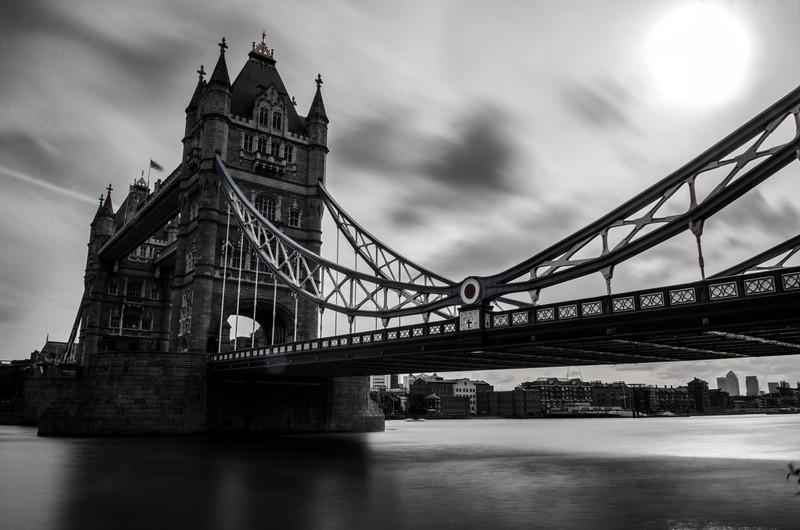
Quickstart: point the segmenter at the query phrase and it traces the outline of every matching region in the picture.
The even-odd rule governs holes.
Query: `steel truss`
[[[496,275],[476,278],[481,287],[481,299],[489,300],[508,293],[528,291],[535,302],[541,289],[600,271],[606,279],[608,291],[615,266],[687,230],[691,230],[697,238],[700,269],[705,277],[700,240],[704,222],[725,207],[796,159],[800,148],[799,127],[800,91],[800,86],[792,92],[684,166],[605,216],[529,259]],[[767,142],[779,126],[789,120],[793,120],[794,136],[789,142],[771,144]],[[720,168],[728,168],[711,192],[704,199],[698,200],[697,183],[718,174]],[[665,205],[673,207],[679,190],[688,190],[688,198],[681,213],[669,214]],[[587,258],[575,256],[599,242],[596,256]],[[615,244],[609,244],[612,235],[619,241]],[[797,247],[796,241],[787,245]],[[729,274],[740,269],[730,269]]]
[[[458,304],[458,286],[406,260],[369,236],[376,243],[363,243],[359,255],[370,264],[373,274],[358,271],[326,259],[300,245],[284,234],[258,211],[238,186],[218,153],[215,157],[217,172],[230,208],[250,245],[272,273],[295,293],[311,301],[319,307],[333,310],[351,317],[372,317],[385,319],[414,315],[428,315],[432,312]],[[398,264],[400,272],[396,275],[389,272],[392,264]],[[369,253],[374,253],[381,258],[371,258]]]
[[[273,274],[294,291],[322,308],[330,309],[353,318],[359,316],[382,318],[385,325],[389,318],[416,315],[428,316],[459,305],[485,305],[498,302],[519,303],[502,297],[507,294],[529,291],[535,303],[541,289],[598,272],[605,277],[609,294],[615,266],[687,230],[697,238],[699,267],[705,278],[701,241],[705,221],[795,160],[800,152],[800,92],[798,88],[684,166],[606,215],[556,244],[513,267],[491,276],[469,278],[459,285],[420,266],[391,249],[367,232],[338,205],[322,184],[318,183],[318,193],[349,245],[370,270],[363,272],[330,261],[297,244],[266,219],[249,201],[236,184],[219,155],[215,157],[217,171],[232,212],[251,246]],[[763,268],[763,263],[783,253],[789,253],[776,267],[781,265],[800,249],[800,235],[715,277]],[[791,140],[778,143],[773,135],[782,124],[790,121],[794,132]],[[698,191],[698,183],[712,190],[703,198]],[[680,191],[685,191],[687,199],[680,199]]]
[[[718,278],[762,271],[784,268],[789,260],[800,252],[800,234],[774,247],[736,265],[714,275],[710,278]]]

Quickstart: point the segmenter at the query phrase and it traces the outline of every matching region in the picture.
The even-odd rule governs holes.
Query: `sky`
[[[405,256],[455,281],[506,269],[585,226],[675,170],[800,84],[800,3],[793,1],[474,1],[203,1],[5,0],[0,29],[0,247],[0,359],[26,358],[47,339],[67,341],[81,296],[89,230],[100,197],[110,183],[115,206],[152,159],[170,171],[180,163],[185,115],[201,63],[209,73],[218,59],[220,38],[226,37],[229,74],[233,80],[264,30],[279,71],[301,114],[308,113],[319,72],[329,121],[328,189],[358,222]],[[794,163],[707,223],[703,241],[707,271],[710,275],[797,234],[800,226],[799,164]],[[756,374],[764,388],[767,381],[800,381],[800,356],[736,360],[466,373],[503,389],[542,375],[677,386],[699,376],[716,389],[716,378],[733,369],[741,378]],[[694,238],[682,236],[617,269],[614,292],[699,280]],[[542,294],[544,302],[604,294],[600,276]]]

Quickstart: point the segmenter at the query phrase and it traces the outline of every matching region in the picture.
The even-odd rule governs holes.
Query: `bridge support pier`
[[[227,374],[209,377],[208,415],[209,430],[247,432],[349,432],[382,431],[384,427],[384,416],[378,405],[370,399],[367,377],[317,378],[305,378],[274,376],[238,376]]]
[[[245,376],[207,374],[206,354],[182,352],[104,352],[92,354],[88,369],[73,391],[44,409],[38,420],[40,435],[83,435],[193,433],[212,431],[262,432],[343,432],[384,430],[384,416],[378,405],[369,398],[368,377],[328,378],[302,378],[273,375]]]

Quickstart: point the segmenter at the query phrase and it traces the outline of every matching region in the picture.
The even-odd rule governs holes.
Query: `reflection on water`
[[[798,528],[800,501],[797,484],[785,481],[788,461],[800,461],[800,416],[743,416],[737,417],[552,420],[470,420],[412,422],[390,421],[384,433],[269,437],[37,438],[33,429],[0,425],[0,528],[115,529],[171,528],[300,528],[304,529],[399,528],[616,528],[689,529]]]

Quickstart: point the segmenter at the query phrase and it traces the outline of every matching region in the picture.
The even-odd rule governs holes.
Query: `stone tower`
[[[265,217],[280,227],[288,236],[314,252],[320,252],[322,206],[316,195],[316,181],[324,178],[328,119],[322,101],[319,76],[316,93],[307,118],[300,116],[277,70],[273,50],[267,47],[262,33],[262,42],[253,45],[246,62],[236,79],[231,84],[225,59],[226,43],[221,41],[219,59],[207,82],[201,77],[186,111],[186,122],[175,271],[172,293],[171,347],[178,351],[208,352],[228,348],[227,318],[231,315],[247,316],[261,325],[260,341],[270,343],[316,336],[318,317],[316,308],[305,300],[297,300],[286,287],[275,284],[264,266],[260,265],[227,212],[227,202],[220,192],[213,157],[219,152],[236,181]]]
[[[325,178],[328,120],[321,92],[322,78],[317,75],[316,91],[306,117],[300,115],[277,70],[275,56],[262,35],[261,43],[254,43],[238,76],[231,84],[227,66],[225,38],[221,41],[219,57],[208,79],[201,65],[198,82],[187,107],[182,162],[163,183],[158,181],[152,194],[144,178],[136,179],[116,213],[112,210],[110,188],[92,223],[85,280],[87,289],[82,304],[81,338],[78,357],[87,360],[92,353],[108,351],[161,351],[205,353],[232,348],[228,317],[239,314],[257,322],[261,329],[240,329],[238,335],[246,337],[246,347],[317,337],[318,313],[315,306],[274,281],[265,266],[258,261],[241,234],[221,192],[213,156],[219,152],[236,182],[262,214],[298,243],[315,252],[320,252],[323,206],[316,193],[317,180]],[[105,244],[135,224],[148,236],[137,247],[111,258],[101,252]],[[140,213],[159,196],[173,195],[174,208],[164,208],[147,222]]]

